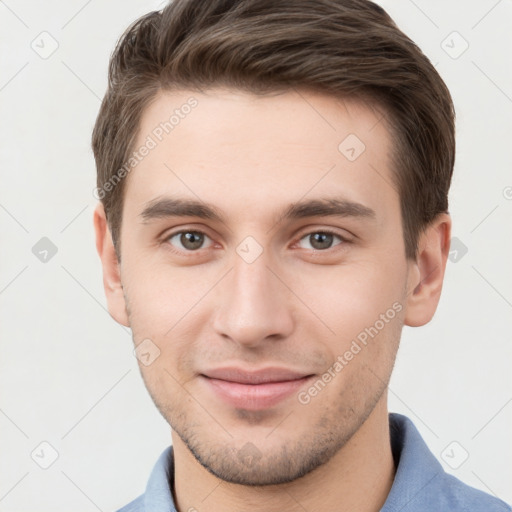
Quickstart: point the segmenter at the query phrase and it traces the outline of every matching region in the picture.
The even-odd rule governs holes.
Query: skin
[[[172,428],[176,473],[172,491],[179,510],[220,511],[250,510],[281,511],[347,510],[378,511],[388,495],[395,473],[389,438],[387,389],[403,325],[419,326],[431,321],[440,298],[449,245],[451,218],[441,213],[421,236],[417,260],[406,260],[398,193],[391,185],[390,133],[373,108],[363,103],[305,91],[259,96],[234,90],[213,89],[201,94],[189,91],[160,94],[144,113],[136,146],[141,145],[154,128],[193,95],[199,103],[131,172],[125,183],[120,264],[117,260],[102,205],[98,205],[94,217],[97,247],[103,266],[105,290],[110,313],[116,321],[132,329],[135,346],[149,338],[161,352],[150,366],[140,365],[142,376],[155,403]],[[320,377],[350,348],[352,341],[398,302],[401,309],[306,405],[294,393],[269,409],[254,411],[235,407],[221,400],[199,376],[205,370],[227,364],[249,368],[280,366]],[[290,219],[281,217],[288,205],[298,200],[343,198],[375,210],[375,218],[320,216]],[[220,221],[184,215],[144,220],[140,214],[152,200],[166,196],[192,199],[213,205],[224,218]],[[367,148],[355,161],[349,161],[337,148],[348,134],[356,134]],[[263,251],[251,264],[236,252],[238,245],[251,235]],[[206,233],[202,248],[191,250],[176,233],[179,229]],[[319,249],[312,234],[333,231],[335,236]]]

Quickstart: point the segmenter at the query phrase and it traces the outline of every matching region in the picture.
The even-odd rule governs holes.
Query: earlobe
[[[94,216],[93,220],[94,224],[97,251],[101,260],[103,272],[103,284],[109,312],[112,317],[119,323],[125,326],[129,327],[129,322],[123,288],[121,280],[120,267],[112,240],[103,205],[99,203],[94,212]]]
[[[408,277],[408,294],[406,300],[406,312],[403,324],[413,327],[422,326],[429,322],[433,317],[440,299],[449,250],[451,231],[451,219],[449,214],[444,213],[437,216],[421,235],[418,245],[418,256],[415,262],[411,262]]]

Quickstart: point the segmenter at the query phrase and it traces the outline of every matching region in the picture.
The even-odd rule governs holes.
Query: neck
[[[173,494],[177,510],[183,512],[198,510],[202,512],[233,512],[243,509],[266,512],[304,512],[304,510],[335,510],[341,512],[356,510],[363,512],[378,512],[384,504],[393,482],[395,470],[391,448],[386,397],[383,396],[366,421],[338,453],[325,464],[299,479],[286,484],[258,487],[253,487],[229,483],[217,478],[200,465],[180,438],[172,432],[173,440],[175,470]]]

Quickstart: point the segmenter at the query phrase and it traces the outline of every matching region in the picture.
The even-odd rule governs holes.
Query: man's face
[[[244,484],[265,484],[291,481],[328,461],[354,434],[386,396],[385,391],[397,351],[409,288],[398,193],[392,186],[390,162],[391,137],[379,114],[364,104],[305,92],[259,97],[245,93],[216,89],[204,94],[185,92],[160,95],[144,113],[135,149],[141,147],[154,130],[193,95],[198,103],[148,154],[127,177],[121,235],[121,277],[134,343],[147,348],[140,365],[146,385],[156,405],[199,462],[221,479]],[[180,202],[192,202],[203,208],[177,208]]]

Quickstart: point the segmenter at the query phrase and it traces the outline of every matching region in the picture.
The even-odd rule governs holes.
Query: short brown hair
[[[160,91],[179,89],[202,90],[214,86],[226,86],[258,94],[289,89],[309,89],[336,96],[364,98],[383,108],[393,137],[393,185],[399,193],[406,257],[415,259],[419,235],[439,213],[448,212],[448,197],[455,157],[455,115],[450,93],[432,64],[416,45],[400,30],[382,8],[368,0],[174,0],[161,11],[151,12],[134,22],[121,37],[110,60],[108,89],[103,100],[92,135],[92,145],[97,167],[97,187],[101,191],[124,164],[135,143],[143,111]],[[101,196],[117,254],[119,259],[124,180]]]

